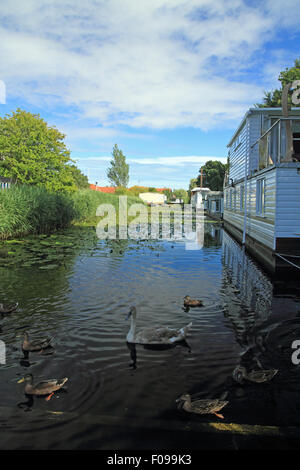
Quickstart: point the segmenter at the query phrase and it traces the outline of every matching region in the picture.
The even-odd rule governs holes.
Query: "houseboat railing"
[[[289,117],[281,117],[276,120],[254,143],[249,146],[249,156],[247,151],[246,153],[245,166],[245,175],[244,198],[244,216],[243,231],[242,244],[245,244],[246,238],[247,214],[247,194],[248,186],[247,182],[248,178],[248,173],[250,156],[254,149],[256,145],[274,129],[278,124],[278,134],[277,151],[277,155],[270,153],[269,157],[271,161],[279,163],[282,159],[281,138],[282,129],[281,124],[282,121],[300,121],[300,117],[291,116]],[[291,157],[291,149],[287,149],[289,154],[288,156]],[[288,138],[286,138],[286,147],[288,143]],[[266,162],[266,167],[269,166]],[[285,129],[285,130],[287,134],[287,129]],[[294,140],[299,140],[298,138]]]
[[[269,133],[280,121],[282,119],[278,119],[276,122],[271,125],[269,129],[256,140],[250,147],[251,149],[255,147],[255,145]]]
[[[281,125],[282,121],[288,121],[286,122],[296,121],[300,121],[300,117],[292,116],[288,116],[290,117],[281,117],[276,120],[254,143],[250,145],[250,150],[253,150],[256,145],[265,137],[278,125],[279,130],[278,133],[278,145],[277,156],[276,161],[278,162],[282,161],[281,158],[282,157],[281,152]],[[292,143],[294,141],[293,140],[300,140],[299,138],[295,138],[293,139],[292,134],[290,129],[290,132],[287,128],[285,129],[286,133],[286,149],[287,157],[285,161],[292,161],[291,158],[292,152],[292,148],[289,148],[289,141],[290,139]],[[291,139],[288,138],[288,133],[289,131],[291,134]]]

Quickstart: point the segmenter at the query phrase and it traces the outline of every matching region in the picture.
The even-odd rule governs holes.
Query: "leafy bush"
[[[15,185],[8,189],[0,191],[0,239],[22,236],[33,233],[48,233],[68,226],[73,222],[91,221],[92,223],[97,222],[96,215],[96,209],[101,204],[112,204],[118,213],[119,203],[119,196],[114,194],[104,193],[87,189],[79,190],[72,194],[68,194],[51,192],[42,187],[19,185]],[[132,196],[127,196],[127,203],[129,207],[131,204],[143,202],[139,198]]]
[[[50,192],[43,188],[35,186],[15,185],[9,189],[0,191],[0,238],[5,238],[21,236],[31,233],[45,233],[59,229],[64,227],[71,223],[75,215],[73,202],[71,196],[65,194]]]

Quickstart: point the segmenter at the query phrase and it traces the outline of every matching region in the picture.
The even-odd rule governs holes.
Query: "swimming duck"
[[[190,394],[184,394],[175,401],[180,404],[178,405],[183,409],[188,412],[199,414],[215,414],[218,418],[224,419],[223,415],[217,412],[219,411],[229,403],[228,401],[220,399],[204,399],[196,400],[192,402]]]
[[[184,297],[184,306],[187,307],[199,307],[203,306],[203,301],[201,300],[191,299],[188,295]]]
[[[58,379],[51,379],[40,382],[36,384],[33,384],[33,378],[32,374],[26,374],[23,378],[18,381],[19,384],[25,381],[25,394],[30,395],[48,395],[45,401],[49,401],[52,396],[54,392],[62,388],[65,383],[67,382],[68,378]]]
[[[0,303],[0,314],[6,314],[14,312],[18,307],[18,302],[14,304],[6,304]]]
[[[237,382],[242,383],[244,378],[245,379],[249,381],[257,383],[261,383],[269,381],[276,375],[278,371],[277,369],[261,370],[254,370],[250,372],[247,372],[246,368],[242,366],[238,366],[234,369],[233,373],[233,377]]]
[[[49,347],[51,342],[52,338],[43,338],[35,339],[31,341],[29,341],[29,336],[27,332],[24,332],[24,339],[22,345],[23,352],[24,351],[41,351]]]
[[[144,328],[137,333],[135,332],[136,328],[136,316],[137,312],[135,307],[133,305],[130,310],[127,316],[127,319],[131,317],[131,326],[126,338],[128,343],[147,344],[155,344],[159,345],[164,344],[173,344],[184,340],[189,330],[192,326],[192,323],[190,323],[186,326],[180,329],[173,329],[166,327],[161,326]]]

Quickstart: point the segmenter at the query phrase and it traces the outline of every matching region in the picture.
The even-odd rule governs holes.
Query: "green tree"
[[[213,191],[223,191],[223,184],[224,178],[229,164],[223,164],[217,160],[215,161],[211,160],[206,162],[202,168],[203,174],[203,186],[209,187],[208,188]],[[197,186],[200,186],[200,173],[197,180]]]
[[[69,165],[69,169],[71,173],[75,184],[78,189],[87,189],[89,188],[89,184],[87,176],[83,174],[79,168],[74,165]]]
[[[165,189],[164,191],[163,189],[163,193],[167,198],[167,202],[170,202],[172,198],[172,191],[169,189]]]
[[[15,112],[0,119],[0,175],[11,178],[16,183],[43,186],[50,190],[59,191],[75,191],[76,187],[68,164],[73,161],[70,158],[70,152],[66,147],[64,141],[65,135],[61,133],[54,127],[51,127],[38,115],[18,109]]]
[[[197,187],[198,182],[198,178],[194,178],[190,179],[190,180],[188,192],[188,199],[190,202],[191,198],[191,190],[195,188],[196,187]]]
[[[293,67],[287,68],[283,71],[280,72],[278,79],[281,83],[282,87],[281,89],[276,89],[269,92],[266,91],[264,92],[263,103],[256,103],[256,107],[264,108],[265,107],[281,107],[281,99],[282,89],[286,84],[291,83],[295,80],[300,80],[300,59],[295,59]],[[291,94],[289,97],[289,104],[291,104]],[[293,105],[294,106],[300,106],[300,105]]]
[[[263,103],[258,103],[254,106],[261,108],[277,107],[281,107],[281,96],[282,90],[276,89],[269,92],[265,91],[264,92]]]
[[[116,143],[113,148],[112,154],[113,158],[110,163],[111,165],[107,172],[108,178],[112,185],[118,186],[127,187],[129,180],[129,166],[126,162],[126,158],[118,147]]]
[[[196,187],[197,187],[198,182],[198,178],[193,178],[191,179],[190,180],[189,187],[189,191],[190,191]]]
[[[189,197],[188,192],[184,189],[174,189],[173,192],[176,198],[184,200],[183,201],[183,203],[187,203],[189,199]]]

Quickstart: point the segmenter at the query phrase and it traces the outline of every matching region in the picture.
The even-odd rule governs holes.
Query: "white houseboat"
[[[227,230],[246,246],[248,250],[272,272],[281,267],[300,265],[300,108],[291,108],[288,117],[284,115],[281,108],[251,108],[247,112],[228,145],[229,151],[229,173],[224,182],[224,225]]]
[[[191,203],[195,208],[199,208],[206,209],[207,207],[207,195],[210,191],[210,188],[196,187],[191,190]]]
[[[219,220],[223,218],[224,205],[223,202],[223,192],[221,191],[210,191],[207,195],[207,213],[211,218],[215,219],[219,219]]]

